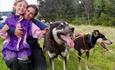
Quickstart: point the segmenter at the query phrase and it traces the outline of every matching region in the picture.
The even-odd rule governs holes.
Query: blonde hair
[[[14,6],[18,4],[16,3],[23,2],[24,2],[28,5],[27,1],[25,0],[15,0]]]
[[[14,0],[17,1],[24,1],[22,0]]]
[[[27,4],[26,0],[15,0],[15,2],[13,6],[13,11],[15,14],[15,7],[17,4],[17,3],[21,2],[25,2],[27,5],[28,7],[28,2]]]

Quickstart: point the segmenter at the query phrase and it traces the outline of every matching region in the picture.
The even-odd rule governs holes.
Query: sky
[[[14,0],[0,0],[0,12],[8,11],[12,11],[13,3],[16,1]],[[37,4],[37,0],[25,0],[30,4]]]

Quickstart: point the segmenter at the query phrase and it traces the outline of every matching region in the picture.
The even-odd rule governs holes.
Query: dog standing
[[[54,65],[54,61],[53,61],[55,57],[59,56],[58,55],[62,56],[63,62],[63,66],[64,64],[63,69],[66,70],[66,61],[67,63],[66,57],[67,47],[66,46],[68,45],[72,47],[73,45],[74,47],[74,42],[71,38],[72,34],[73,36],[74,28],[70,26],[69,25],[67,22],[59,21],[55,21],[57,22],[52,22],[54,23],[50,24],[50,26],[49,30],[45,37],[44,48],[47,52],[48,50],[48,56],[49,54],[50,61],[52,68],[52,70],[56,69],[55,68]]]
[[[98,31],[100,30],[95,30],[90,34],[85,34],[87,35],[83,34],[82,35],[78,34],[77,35],[74,40],[75,46],[74,47],[78,52],[78,56],[79,54],[78,58],[79,62],[78,63],[78,70],[81,70],[81,59],[82,51],[83,49],[86,53],[86,59],[87,57],[86,62],[86,70],[89,70],[88,65],[89,51],[92,47],[93,49],[97,41],[99,43],[101,47],[102,47],[108,51],[107,46],[108,45],[112,44],[112,42],[106,38],[103,34]]]

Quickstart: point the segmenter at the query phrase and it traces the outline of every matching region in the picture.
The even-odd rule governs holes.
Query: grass
[[[101,33],[102,32],[105,36],[106,35],[107,38],[113,41],[113,44],[109,46],[109,49],[113,50],[112,51],[112,53],[107,52],[103,52],[103,49],[97,46],[89,52],[92,52],[90,53],[89,62],[89,66],[90,70],[115,70],[115,46],[114,48],[115,44],[115,28],[111,27],[96,26],[84,25],[76,26],[78,25],[74,26],[76,28],[76,32],[80,32],[89,33],[93,31],[95,29],[99,29]],[[78,61],[77,61],[78,59],[77,58],[78,54],[77,56],[77,51],[73,50],[70,50],[69,55],[68,61],[67,64],[67,70],[77,70],[78,66],[77,68],[78,64],[77,66]],[[55,70],[63,70],[63,67],[61,57],[57,58],[59,59],[55,59]],[[1,51],[0,53],[0,70],[8,70],[6,66],[2,57]],[[85,70],[85,56],[83,53],[82,60],[82,70]],[[46,58],[48,70],[51,70],[49,61],[47,53],[46,55],[45,53],[46,57]],[[3,46],[0,46],[0,52],[2,48],[2,47]],[[1,45],[2,45],[2,41],[1,39],[0,41],[1,41],[0,44]],[[41,44],[42,46],[42,41],[40,42]]]

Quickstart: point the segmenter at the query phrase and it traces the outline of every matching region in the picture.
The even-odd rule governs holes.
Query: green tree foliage
[[[91,21],[92,25],[97,25],[110,26],[115,26],[115,18],[108,15],[109,14],[101,13],[100,17],[96,18],[98,17],[93,17]]]
[[[40,2],[40,10],[41,18],[44,18],[48,20],[49,21],[62,20],[69,21],[73,24],[86,24],[99,25],[114,26],[115,26],[115,14],[114,16],[115,12],[115,0],[46,0],[42,1],[44,0],[39,0]]]
[[[73,19],[76,15],[75,16],[76,12],[76,6],[75,8],[76,4],[75,6],[75,0],[46,0],[46,1],[41,3],[40,8],[40,13],[42,18],[45,18],[50,21],[59,20],[69,20]]]
[[[93,21],[92,24],[97,25],[102,25],[111,26],[115,26],[115,14],[114,16],[115,12],[115,7],[114,3],[115,5],[115,0],[96,0],[94,1],[95,15],[92,20]]]

